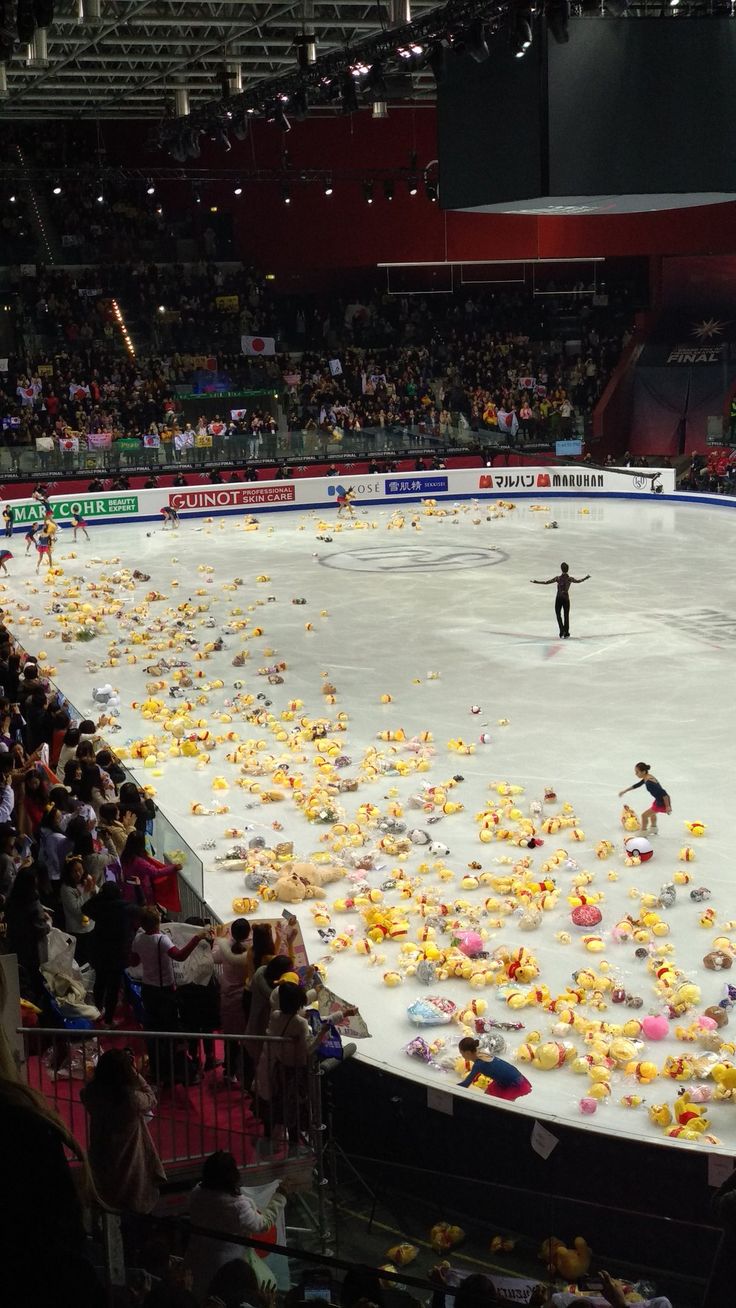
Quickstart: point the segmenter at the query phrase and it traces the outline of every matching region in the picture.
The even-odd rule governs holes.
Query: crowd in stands
[[[188,427],[179,398],[183,392],[205,393],[212,384],[231,394],[269,388],[282,399],[293,453],[312,454],[310,439],[370,430],[390,450],[392,432],[421,444],[430,438],[447,447],[480,439],[520,445],[537,441],[544,444],[585,432],[594,405],[629,335],[624,310],[598,309],[583,300],[555,317],[553,300],[482,291],[453,297],[439,308],[431,296],[399,297],[381,294],[336,304],[324,315],[313,299],[275,298],[269,283],[252,269],[204,263],[163,267],[139,262],[73,271],[39,268],[35,277],[20,278],[17,289],[24,344],[0,381],[4,441],[16,449],[34,444],[40,437],[63,438],[110,432],[113,440],[159,434],[175,453],[174,433]],[[237,456],[258,459],[263,426],[268,428],[270,407],[251,396],[244,399],[245,413],[231,418],[228,397],[216,421],[225,423],[231,436],[255,433],[256,439]],[[274,335],[283,351],[274,357],[250,359],[239,350],[241,335]],[[199,461],[222,458],[217,442],[197,444],[188,437],[184,444],[205,451]],[[126,351],[112,299],[116,299],[137,353]]]
[[[693,454],[689,465],[679,481],[679,489],[684,490],[731,495],[736,495],[736,452],[733,448],[717,447],[705,456],[697,452]]]

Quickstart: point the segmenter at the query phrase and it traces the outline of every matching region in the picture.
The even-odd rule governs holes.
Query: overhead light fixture
[[[16,198],[15,194],[11,194],[9,197],[9,201],[10,203],[14,203],[16,202]]]
[[[291,193],[289,184],[286,182],[282,184],[281,190],[282,200],[285,205],[290,205],[291,201]]]
[[[158,207],[157,205],[156,211],[157,215],[161,216],[163,213],[163,208],[160,204]]]
[[[201,205],[202,199],[199,190],[195,189],[194,192],[194,200],[197,205]]]
[[[327,198],[333,195],[333,184],[331,178],[325,182],[324,187],[324,194]]]
[[[49,67],[47,33],[46,28],[37,28],[34,33],[32,41],[28,46],[26,65],[33,68],[42,69]]]
[[[418,181],[416,175],[410,175],[407,179],[407,185],[410,196],[415,196],[418,192]]]
[[[161,303],[158,307],[158,312],[161,313],[165,313],[166,309],[164,305]]]
[[[561,44],[569,42],[569,30],[568,26],[570,14],[570,7],[569,0],[547,0],[545,12],[547,25],[549,31],[556,43]],[[674,0],[675,4],[679,0]]]
[[[56,197],[62,193],[62,189],[61,185],[57,182],[52,189],[53,189],[53,193]]]
[[[389,115],[388,103],[384,100],[374,100],[372,107],[372,115],[373,119],[386,119]]]
[[[155,194],[155,186],[152,180],[150,178],[146,189],[146,193],[150,196]]]
[[[0,100],[4,100],[8,98],[9,92],[7,77],[7,71],[5,63],[0,63]]]
[[[431,202],[436,203],[438,199],[438,184],[436,180],[428,179],[425,178],[425,191],[427,198]]]
[[[372,206],[374,199],[374,187],[372,182],[363,182],[363,193],[367,204]]]
[[[316,36],[313,30],[306,30],[296,36],[294,43],[297,54],[297,62],[300,70],[305,71],[317,63],[317,49]]]
[[[218,207],[217,205],[213,205],[211,206],[210,207],[210,213],[215,214],[218,212]]]
[[[101,204],[104,203],[104,194],[101,190],[97,195],[96,198],[97,203]]]
[[[486,29],[482,18],[477,17],[470,24],[464,35],[464,46],[466,51],[476,63],[481,63],[489,59],[489,48],[487,42]]]
[[[190,106],[188,89],[184,87],[175,88],[174,95],[174,111],[175,117],[180,118],[189,116],[190,112]]]
[[[388,11],[389,27],[396,27],[405,25],[411,23],[411,0],[389,0]]]
[[[341,90],[341,109],[344,114],[351,114],[358,111],[359,107],[358,97],[355,82],[352,76],[346,74],[342,81]]]
[[[89,26],[95,26],[100,22],[101,14],[101,0],[79,0],[78,7],[78,19],[79,23]]]
[[[394,181],[391,179],[385,179],[383,184],[384,196],[387,201],[392,201],[394,197]]]

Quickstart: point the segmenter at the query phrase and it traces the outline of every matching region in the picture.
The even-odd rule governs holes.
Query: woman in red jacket
[[[178,872],[182,865],[178,863],[163,863],[149,855],[146,849],[145,835],[137,831],[131,831],[122,852],[120,861],[123,873],[123,897],[130,902],[152,906],[159,904],[172,911],[178,911],[178,905],[171,902],[170,883],[172,874]],[[163,902],[164,897],[168,898],[168,903]]]

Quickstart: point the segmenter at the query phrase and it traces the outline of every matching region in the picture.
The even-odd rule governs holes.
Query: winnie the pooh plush
[[[589,1272],[592,1256],[592,1251],[583,1237],[577,1236],[570,1249],[555,1237],[551,1237],[542,1244],[539,1257],[547,1263],[548,1269],[567,1281],[574,1282]]]
[[[288,903],[299,903],[307,899],[325,899],[324,886],[342,878],[345,870],[333,865],[322,865],[306,862],[294,862],[283,870],[273,887],[276,899]]]

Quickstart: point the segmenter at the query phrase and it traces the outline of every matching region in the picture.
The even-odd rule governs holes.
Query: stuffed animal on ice
[[[634,836],[627,838],[624,842],[624,848],[628,857],[642,862],[648,862],[653,856],[653,847],[648,839],[643,836]]]
[[[324,887],[344,877],[344,869],[331,865],[322,865],[306,862],[295,862],[283,870],[273,887],[276,900],[289,903],[298,903],[308,899],[325,899]]]
[[[103,706],[110,708],[118,706],[120,702],[120,696],[110,684],[107,684],[93,689],[92,694],[92,699],[97,703]]]
[[[444,1252],[462,1243],[465,1238],[465,1231],[458,1226],[442,1221],[435,1224],[430,1230],[429,1239],[432,1248],[438,1253]]]
[[[575,1281],[589,1272],[592,1256],[592,1251],[583,1237],[578,1236],[574,1239],[572,1248],[568,1248],[557,1237],[551,1237],[543,1242],[539,1256],[551,1272],[568,1281]]]

